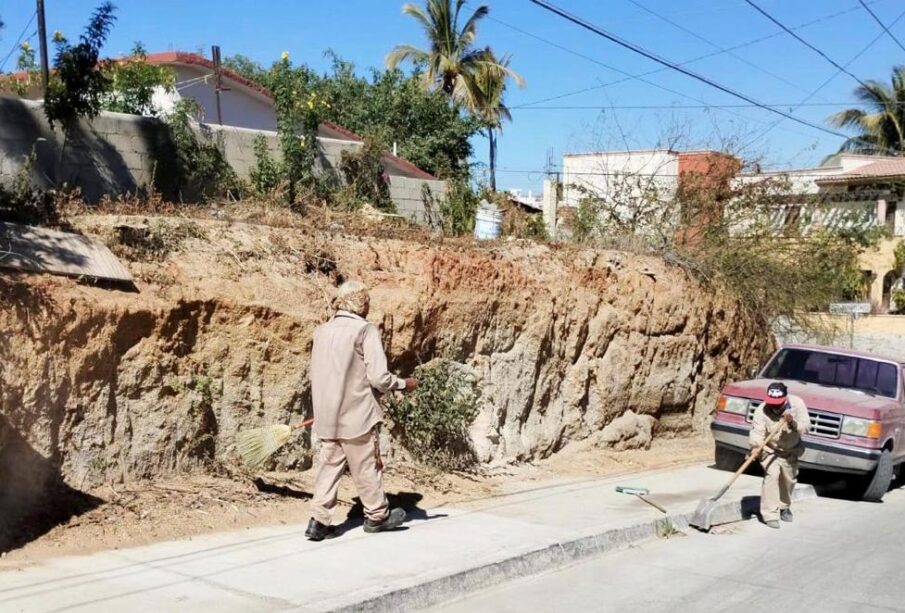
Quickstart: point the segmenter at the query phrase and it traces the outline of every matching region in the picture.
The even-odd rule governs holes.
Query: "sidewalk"
[[[650,488],[650,498],[667,508],[674,523],[683,528],[700,499],[711,496],[731,475],[701,465],[559,484],[476,501],[456,507],[416,511],[404,530],[388,534],[368,535],[356,527],[336,539],[313,544],[304,538],[305,524],[248,530],[77,557],[58,558],[24,570],[0,572],[0,611],[219,611],[278,610],[325,611],[353,607],[357,610],[412,610],[521,575],[537,572],[657,534],[657,522],[666,516],[633,496],[615,493],[616,484]],[[741,518],[741,499],[759,494],[760,480],[744,474],[725,498],[725,520]],[[795,498],[814,496],[811,486],[798,486]],[[744,506],[757,503],[749,498]]]

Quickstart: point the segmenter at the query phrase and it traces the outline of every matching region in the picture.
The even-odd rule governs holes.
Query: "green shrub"
[[[378,209],[385,211],[395,212],[395,207],[390,195],[389,186],[382,162],[384,151],[384,147],[378,143],[368,139],[360,150],[355,152],[343,151],[341,157],[339,168],[345,180],[345,189],[352,208],[357,208],[366,203]]]
[[[32,170],[35,164],[36,158],[34,151],[29,155],[25,157],[25,162],[8,185],[0,184],[0,220],[27,224],[59,226],[62,222],[54,191],[34,187],[31,182]]]
[[[256,163],[254,167],[250,172],[250,179],[252,187],[257,194],[261,196],[265,196],[271,194],[281,184],[281,169],[279,164],[271,155],[270,149],[266,137],[262,135],[258,135],[255,139],[253,148],[255,156]]]
[[[440,359],[419,367],[415,370],[415,376],[419,381],[419,386],[414,392],[388,401],[387,413],[393,423],[392,432],[415,458],[438,468],[449,470],[463,469],[475,463],[475,458],[468,436],[468,429],[478,414],[478,397],[472,380],[457,364],[445,359]]]
[[[892,291],[891,299],[897,312],[901,312],[905,311],[905,289],[897,288]]]
[[[191,201],[201,201],[224,196],[238,197],[240,190],[240,182],[235,172],[227,161],[221,149],[209,129],[198,123],[200,133],[195,130],[193,118],[200,115],[201,109],[197,102],[190,98],[183,98],[177,102],[173,111],[166,118],[170,139],[175,150],[175,160],[169,160],[167,165],[171,167],[176,176],[176,190],[180,200]]]

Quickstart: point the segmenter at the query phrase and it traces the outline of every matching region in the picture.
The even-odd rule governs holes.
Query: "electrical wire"
[[[847,135],[803,119],[781,110],[766,105],[742,93],[738,92],[707,77],[690,70],[659,56],[648,50],[611,33],[544,0],[528,0],[534,4],[579,26],[649,59],[706,84],[716,89],[800,124],[825,133],[842,138],[849,139]]]
[[[752,0],[745,0],[745,2],[765,17],[808,48],[815,52],[832,65],[839,71],[843,72],[864,87],[868,88],[865,82],[842,66],[836,62],[825,53],[804,39],[758,5]]]
[[[809,100],[838,76],[839,72],[838,70],[834,72],[813,91],[798,104],[793,111],[808,103]],[[858,59],[883,37],[882,31],[854,56],[847,62],[846,67],[850,65]],[[773,122],[766,130],[753,138],[745,147],[749,147],[753,145],[768,134],[784,120],[781,118]],[[894,25],[905,16],[905,10],[890,24]],[[900,152],[887,148],[887,152],[892,152],[898,155]],[[898,102],[895,104],[903,104]]]
[[[617,81],[596,85],[523,104],[517,106],[524,107],[539,104],[577,95],[623,82],[630,79],[622,79]],[[860,7],[853,7],[794,26],[792,30],[800,30],[860,10]],[[743,48],[781,36],[783,32],[777,32],[725,48],[727,52]],[[526,32],[488,15],[488,19],[549,44],[556,44]],[[723,53],[718,51],[691,58],[679,64],[686,65],[723,54]],[[667,68],[658,68],[636,76],[647,76],[668,70]],[[874,4],[880,0],[874,0],[868,4]]]
[[[860,4],[881,27],[885,32],[899,47],[901,49],[905,52],[905,47],[892,33],[889,29],[869,7],[863,0],[859,0]]]
[[[700,104],[696,105],[686,104],[675,104],[671,105],[573,105],[549,106],[510,107],[510,111],[514,109],[527,111],[536,110],[666,110],[727,109],[760,108],[753,104]],[[846,102],[803,103],[799,102],[777,103],[764,103],[768,106],[777,107],[799,108],[806,107],[838,107],[851,106],[854,102]],[[893,106],[905,106],[905,102],[892,102]]]
[[[701,41],[720,52],[728,55],[748,66],[781,82],[798,90],[804,92],[807,91],[798,84],[739,55],[730,50],[724,48],[705,37],[675,21],[646,6],[637,0],[627,0],[628,2],[679,30]]]
[[[36,18],[38,12],[34,11],[29,20],[23,28],[18,38],[0,64],[0,73],[5,68],[6,64],[15,51],[22,43],[26,33]],[[28,37],[30,39],[34,34]]]
[[[644,78],[645,76],[667,70],[666,68],[658,69],[639,74],[633,74],[605,63],[597,59],[564,46],[550,40],[527,31],[521,28],[492,17],[488,16],[489,19],[524,35],[564,51],[570,54],[624,75],[627,77],[580,90],[582,92],[594,90],[629,81],[636,80],[670,93],[699,103],[705,107],[721,108],[721,107],[712,105],[701,99],[680,92]],[[566,97],[578,92],[547,98],[519,105],[513,105],[508,107],[510,111],[530,108],[534,105]],[[753,118],[727,108],[726,111],[745,120],[752,120],[762,124],[767,124],[768,120]],[[688,63],[702,58],[697,58],[685,63]],[[719,52],[706,56],[718,55]],[[793,130],[788,131],[801,134]]]

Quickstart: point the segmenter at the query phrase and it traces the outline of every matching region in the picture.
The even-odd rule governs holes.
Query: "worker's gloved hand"
[[[414,378],[406,378],[405,381],[405,385],[404,392],[410,392],[416,389],[418,385],[418,381]]]

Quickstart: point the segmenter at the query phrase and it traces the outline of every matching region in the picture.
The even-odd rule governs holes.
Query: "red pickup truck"
[[[802,437],[806,448],[800,464],[805,468],[843,474],[858,487],[864,500],[880,501],[905,461],[905,364],[895,359],[866,353],[835,348],[804,345],[787,345],[778,350],[754,378],[728,385],[723,389],[711,427],[715,442],[715,462],[718,468],[734,470],[741,464],[741,456],[749,451],[748,435],[752,418],[770,382],[783,380],[791,393],[805,400],[811,419],[810,433]]]

